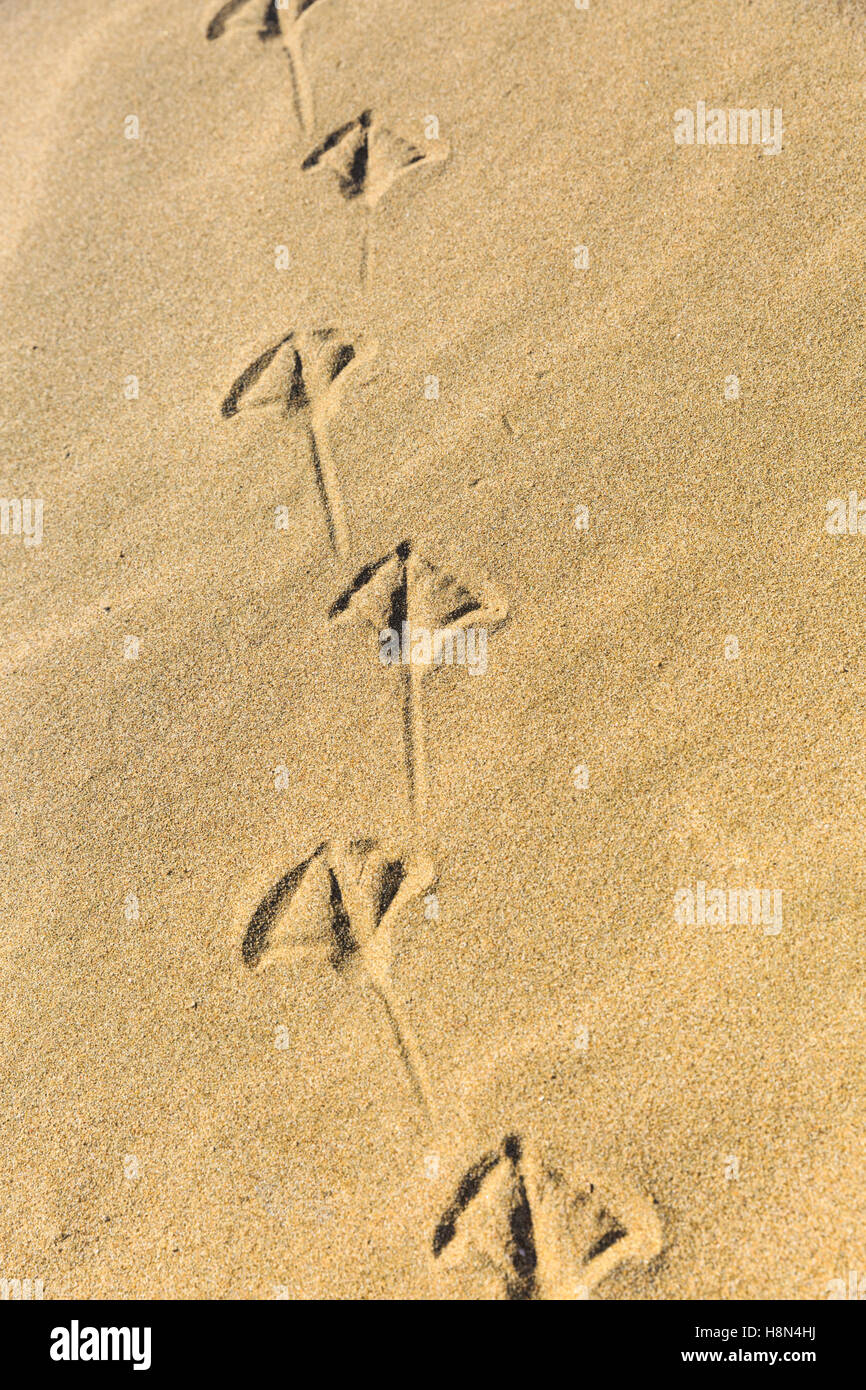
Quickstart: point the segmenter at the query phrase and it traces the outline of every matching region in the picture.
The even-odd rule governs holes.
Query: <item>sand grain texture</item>
[[[43,1278],[46,1298],[817,1298],[863,1263],[863,694],[863,538],[826,535],[826,501],[863,486],[862,103],[866,16],[859,5],[595,0],[585,13],[564,0],[318,0],[266,38],[267,7],[250,0],[209,40],[218,4],[20,2],[0,10],[4,209],[0,221],[5,498],[44,498],[42,545],[2,534],[3,842],[1,1276]],[[418,681],[381,665],[368,613],[339,624],[327,616],[365,568],[390,555],[389,613],[407,604],[406,555],[427,583],[428,611],[448,624],[491,615],[486,674],[444,668]],[[673,111],[698,102],[783,108],[784,149],[675,147]],[[782,891],[783,930],[679,924],[673,895],[696,882]],[[458,590],[482,604],[475,611],[439,600]]]

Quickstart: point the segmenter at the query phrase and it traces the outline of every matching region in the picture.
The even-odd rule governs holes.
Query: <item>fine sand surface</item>
[[[863,489],[866,9],[852,2],[640,0],[315,0],[299,20],[252,0],[220,19],[218,0],[16,0],[0,8],[2,498],[44,501],[42,544],[1,533],[3,711],[0,1278],[43,1280],[45,1298],[825,1298],[833,1280],[863,1269],[863,973],[866,537],[826,533],[827,501]],[[376,630],[392,621],[487,631],[486,671],[381,664]],[[674,111],[707,106],[783,109],[783,149],[674,144]],[[781,892],[781,927],[677,920],[675,894],[697,885]]]

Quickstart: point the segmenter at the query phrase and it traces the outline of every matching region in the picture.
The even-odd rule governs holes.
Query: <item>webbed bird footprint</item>
[[[359,116],[336,129],[306,157],[301,166],[303,171],[326,170],[335,175],[340,194],[348,201],[359,200],[366,207],[367,223],[364,233],[361,272],[362,285],[368,287],[372,281],[373,252],[372,219],[376,206],[395,181],[411,169],[443,162],[451,151],[448,142],[441,140],[430,140],[424,152],[409,141],[387,129],[371,110],[363,110]]]
[[[227,0],[213,16],[207,27],[206,36],[208,40],[215,40],[232,31],[255,33],[260,41],[280,40],[288,60],[297,115],[302,130],[309,133],[313,124],[313,101],[312,90],[304,63],[300,37],[302,21],[318,0]]]
[[[329,618],[337,623],[357,620],[369,623],[379,635],[387,629],[402,637],[408,650],[414,646],[416,634],[440,634],[439,657],[416,650],[411,664],[427,670],[453,659],[454,638],[472,627],[492,631],[505,621],[508,611],[506,600],[492,585],[486,584],[477,591],[469,589],[453,575],[423,558],[409,541],[403,541],[391,552],[364,568],[330,607]]]
[[[237,377],[222,402],[221,411],[224,418],[231,418],[244,409],[272,409],[276,414],[291,417],[305,410],[330,413],[335,407],[351,373],[371,359],[378,346],[370,339],[353,342],[335,326],[320,329],[289,332],[255,358]]]
[[[371,624],[379,635],[381,664],[399,667],[403,678],[403,732],[409,798],[420,830],[424,825],[427,795],[426,755],[420,681],[434,667],[466,660],[473,671],[486,669],[487,633],[505,620],[508,608],[503,598],[488,585],[477,596],[452,575],[424,560],[407,540],[402,542],[391,552],[364,568],[331,606],[328,617],[335,623],[360,621]],[[466,639],[471,638],[471,652]]]
[[[328,423],[352,374],[375,354],[378,345],[371,339],[353,341],[333,326],[309,331],[287,333],[248,364],[232,384],[221,405],[222,418],[231,419],[244,411],[261,411],[290,424],[306,444],[332,549],[340,557],[348,552],[349,538],[336,470],[330,449]]]
[[[431,860],[422,855],[403,856],[394,848],[369,839],[345,842],[326,841],[280,879],[259,903],[248,925],[242,944],[243,961],[254,970],[306,954],[340,971],[352,962],[361,963],[373,980],[387,980],[391,966],[394,929],[408,904],[426,892],[436,879]]]
[[[369,839],[346,842],[326,841],[284,875],[262,899],[247,926],[241,949],[246,966],[256,970],[297,958],[310,958],[341,972],[351,965],[353,976],[370,988],[385,1014],[417,1102],[432,1123],[435,1110],[425,1062],[411,1024],[394,996],[390,981],[394,950],[393,934],[410,903],[427,891],[436,880],[432,862],[422,853],[403,855],[393,847]]]
[[[594,1289],[623,1263],[646,1263],[662,1251],[662,1228],[652,1200],[632,1190],[594,1180],[570,1181],[540,1158],[534,1147],[516,1135],[507,1135],[497,1149],[483,1153],[461,1178],[455,1196],[438,1221],[432,1243],[432,1255],[449,1272],[462,1271],[479,1279],[489,1297],[513,1300],[571,1300],[588,1298]]]
[[[372,209],[397,179],[413,167],[442,162],[451,150],[446,141],[430,140],[426,152],[387,129],[370,110],[363,110],[359,116],[333,131],[302,163],[302,170],[324,169],[331,171],[336,177],[340,193],[348,200],[360,198]]]

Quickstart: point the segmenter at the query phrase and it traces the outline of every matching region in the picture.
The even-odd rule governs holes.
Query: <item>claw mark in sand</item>
[[[646,1263],[660,1253],[663,1244],[661,1224],[651,1198],[593,1181],[570,1182],[539,1157],[534,1145],[511,1133],[496,1150],[482,1154],[460,1179],[455,1196],[437,1223],[432,1242],[432,1254],[449,1271],[470,1268],[493,1279],[498,1294],[510,1301],[587,1299],[596,1287],[623,1263]]]
[[[228,420],[244,409],[268,410],[295,430],[299,428],[306,443],[333,551],[342,558],[348,551],[349,541],[328,435],[328,421],[337,405],[349,375],[373,356],[377,345],[371,340],[352,344],[334,327],[303,333],[290,332],[252,361],[234,382],[221,405],[222,416]]]
[[[388,554],[363,569],[329,609],[331,621],[365,620],[379,633],[388,628],[404,635],[404,652],[401,670],[405,758],[409,798],[419,838],[423,840],[427,798],[427,773],[421,683],[425,674],[435,667],[408,659],[414,628],[443,633],[445,640],[471,626],[489,631],[505,621],[508,609],[503,599],[489,587],[478,598],[451,575],[434,566],[417,554],[409,541],[404,541]]]
[[[270,968],[287,959],[308,955],[340,972],[352,972],[362,979],[383,1007],[417,1100],[433,1124],[432,1094],[423,1059],[410,1024],[394,997],[391,980],[394,949],[394,931],[411,903],[427,892],[436,880],[432,861],[424,855],[403,856],[392,847],[366,838],[346,843],[326,841],[287,873],[268,891],[257,907],[247,927],[242,944],[243,962],[252,970]]]
[[[303,18],[318,0],[251,0],[227,0],[210,21],[206,31],[207,40],[213,40],[234,29],[254,32],[261,41],[280,40],[287,57],[292,81],[293,97],[297,118],[303,132],[308,135],[313,129],[314,119],[313,93],[303,56],[301,37]]]
[[[361,199],[367,213],[361,265],[361,285],[366,289],[372,284],[373,262],[373,218],[377,204],[398,178],[413,168],[442,162],[450,152],[448,142],[431,140],[425,152],[383,126],[370,110],[364,110],[358,117],[335,130],[302,162],[303,171],[319,169],[330,170],[336,177],[340,193],[348,201]]]

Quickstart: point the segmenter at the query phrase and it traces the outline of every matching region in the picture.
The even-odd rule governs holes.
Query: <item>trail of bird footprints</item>
[[[395,935],[411,932],[413,915],[436,884],[437,872],[427,841],[429,783],[422,686],[436,664],[412,658],[411,645],[415,632],[434,633],[445,646],[482,630],[486,636],[507,619],[506,599],[490,585],[463,581],[421,556],[409,539],[363,566],[329,607],[330,624],[352,623],[401,636],[403,645],[392,661],[402,733],[411,833],[405,845],[375,839],[325,840],[263,893],[244,931],[240,957],[251,972],[269,971],[291,962],[337,974],[350,985],[368,990],[383,1013],[414,1096],[434,1133],[440,1122],[423,1054],[393,985]],[[454,1194],[428,1239],[434,1269],[480,1278],[486,1296],[516,1300],[585,1298],[622,1263],[647,1263],[662,1250],[662,1233],[652,1198],[587,1178],[574,1183],[543,1160],[531,1136],[505,1134],[497,1149],[481,1153],[455,1181]],[[226,422],[254,412],[269,417],[276,442],[295,454],[300,446],[309,461],[330,549],[339,562],[351,556],[351,542],[336,464],[329,445],[329,423],[353,374],[376,354],[376,342],[327,326],[288,330],[245,365],[222,399],[221,414]],[[360,281],[368,291],[372,282],[375,209],[397,179],[410,171],[446,160],[449,144],[430,139],[423,150],[391,131],[374,111],[366,109],[334,129],[301,160],[301,171],[333,174],[340,197],[363,208]],[[206,29],[207,41],[242,38],[259,48],[282,51],[287,64],[295,116],[305,139],[315,132],[314,91],[303,52],[303,30],[324,0],[229,0],[214,13]]]

